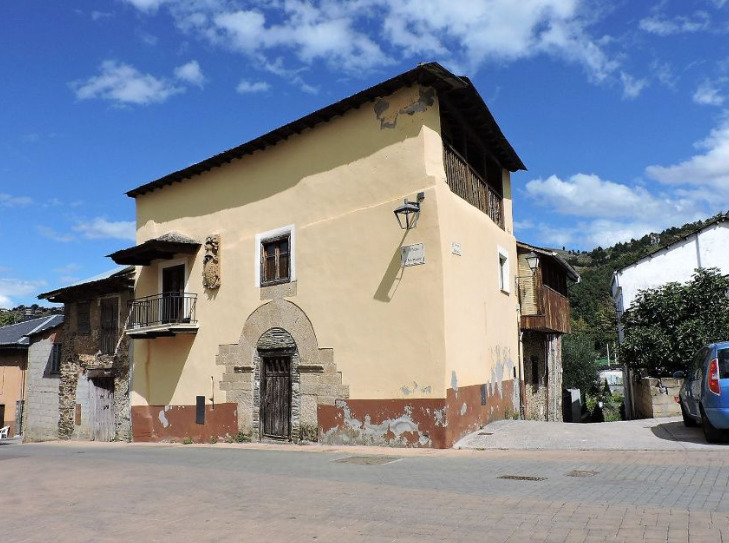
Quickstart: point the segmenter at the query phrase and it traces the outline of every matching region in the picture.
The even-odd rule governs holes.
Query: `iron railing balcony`
[[[166,336],[172,336],[183,333],[196,333],[198,326],[195,313],[197,294],[193,293],[181,293],[176,292],[156,294],[136,299],[130,302],[130,317],[127,322],[126,331],[127,335],[133,338],[152,338]]]

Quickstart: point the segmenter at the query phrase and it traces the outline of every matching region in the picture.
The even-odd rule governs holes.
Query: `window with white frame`
[[[284,227],[256,235],[256,286],[263,287],[296,281],[295,264],[295,231],[293,225]]]
[[[510,293],[509,276],[509,263],[508,252],[499,246],[498,251],[498,277],[500,290],[506,293]]]

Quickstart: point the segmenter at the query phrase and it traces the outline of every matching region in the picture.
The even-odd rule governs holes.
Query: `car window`
[[[692,359],[688,374],[691,379],[695,379],[697,380],[701,379],[701,375],[703,363],[708,353],[708,348],[704,347],[697,352]]]
[[[719,365],[719,374],[720,378],[729,378],[729,348],[718,350],[717,356]]]

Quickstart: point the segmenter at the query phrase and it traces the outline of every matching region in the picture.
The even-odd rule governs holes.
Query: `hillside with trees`
[[[63,314],[63,307],[42,307],[36,304],[30,306],[20,305],[11,309],[4,309],[0,308],[0,327],[18,323],[26,320],[44,317],[54,314]]]
[[[586,379],[584,368],[573,367],[580,362],[571,359],[571,353],[580,353],[581,358],[585,356],[586,349],[591,344],[595,358],[606,357],[608,344],[612,355],[617,345],[616,314],[610,291],[613,272],[680,240],[720,217],[716,216],[705,220],[667,229],[662,232],[648,234],[639,239],[618,243],[609,248],[597,247],[591,251],[555,250],[581,274],[580,284],[572,284],[569,288],[572,324],[572,334],[565,337],[564,386],[572,386],[573,375],[580,376],[574,386],[584,385]]]

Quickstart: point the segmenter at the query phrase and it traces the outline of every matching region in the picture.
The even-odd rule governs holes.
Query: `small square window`
[[[59,374],[60,372],[61,365],[62,343],[53,343],[50,358],[50,363],[49,374]]]
[[[78,303],[76,307],[77,325],[77,333],[80,335],[88,335],[90,332],[90,305],[87,301],[83,303]]]
[[[287,235],[261,241],[261,286],[290,282],[290,236]]]

